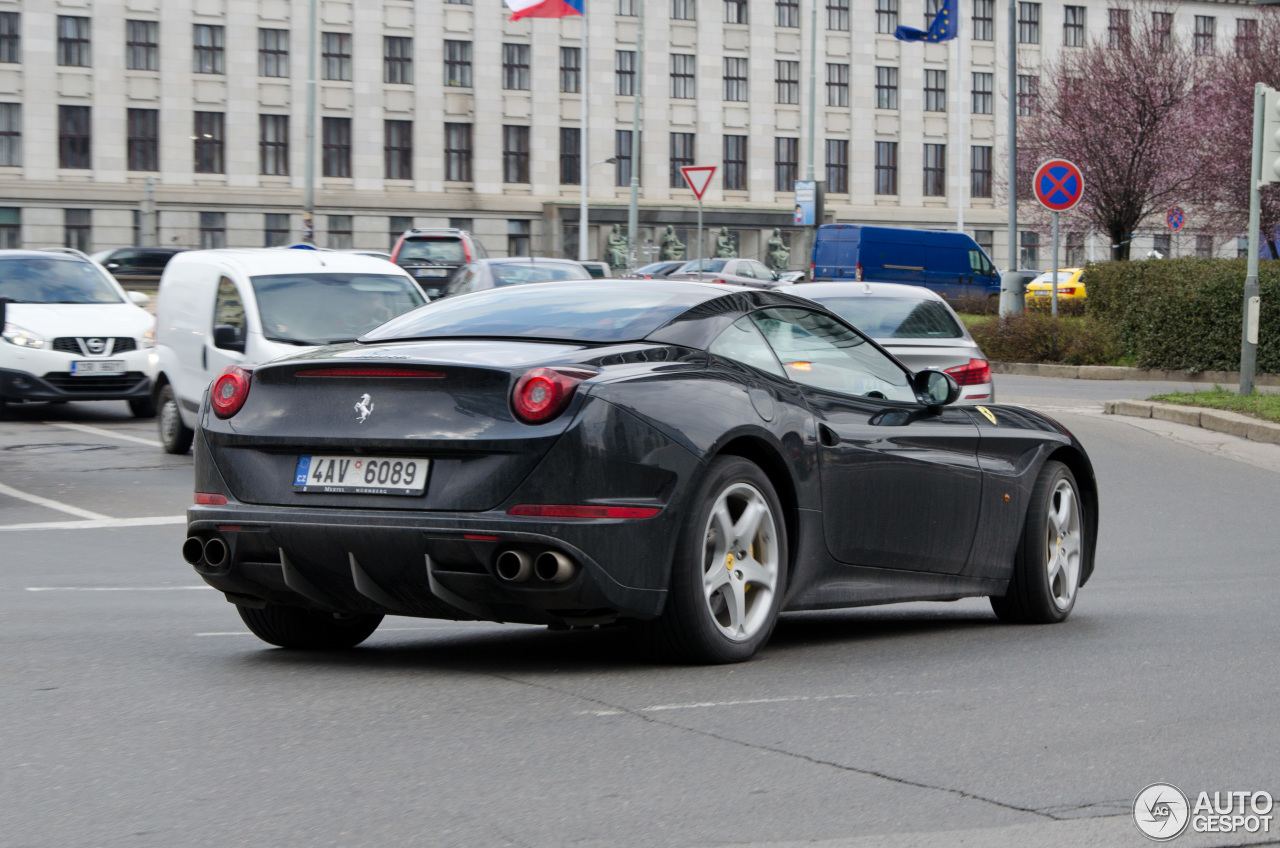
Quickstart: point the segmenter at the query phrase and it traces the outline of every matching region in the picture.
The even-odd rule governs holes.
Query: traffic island
[[[1198,407],[1139,400],[1116,400],[1104,402],[1104,413],[1162,420],[1201,428],[1264,443],[1280,444],[1280,425],[1229,411],[1202,408]]]

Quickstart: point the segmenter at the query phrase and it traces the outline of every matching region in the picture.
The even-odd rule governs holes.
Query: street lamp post
[[[310,0],[309,9],[309,24],[308,75],[306,93],[305,170],[304,190],[303,241],[310,243],[314,243],[314,213],[315,209],[314,196],[316,95],[317,55],[317,12],[318,0]]]
[[[638,243],[638,198],[640,179],[639,171],[640,159],[639,153],[642,124],[642,97],[644,74],[644,12],[645,2],[637,2],[637,39],[633,99],[633,125],[630,156],[631,175],[628,214],[628,263],[632,262]]]
[[[578,258],[581,262],[591,259],[588,250],[589,218],[588,213],[588,188],[590,168],[600,165],[616,163],[615,157],[588,164],[586,156],[587,152],[587,147],[584,139],[581,151],[581,184],[579,214]]]

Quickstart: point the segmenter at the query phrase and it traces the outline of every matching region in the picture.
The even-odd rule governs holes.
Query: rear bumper
[[[151,379],[144,372],[132,371],[117,375],[73,376],[67,372],[49,372],[42,377],[23,371],[8,369],[0,369],[0,399],[47,401],[129,400],[150,397]]]

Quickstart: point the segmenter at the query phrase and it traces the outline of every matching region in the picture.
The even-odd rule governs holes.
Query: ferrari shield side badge
[[[982,406],[978,406],[975,408],[993,424],[993,425],[998,424],[996,417],[990,410]]]

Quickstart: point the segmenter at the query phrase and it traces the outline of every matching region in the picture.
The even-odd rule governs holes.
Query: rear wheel
[[[157,394],[156,406],[158,414],[157,423],[161,443],[166,453],[184,455],[190,450],[194,435],[193,430],[187,427],[182,420],[177,400],[170,383],[165,383]]]
[[[351,648],[361,643],[373,633],[383,619],[382,615],[359,614],[345,615],[315,612],[277,605],[268,605],[262,610],[237,605],[237,610],[247,627],[257,636],[265,642],[285,648],[301,650],[339,650]]]

